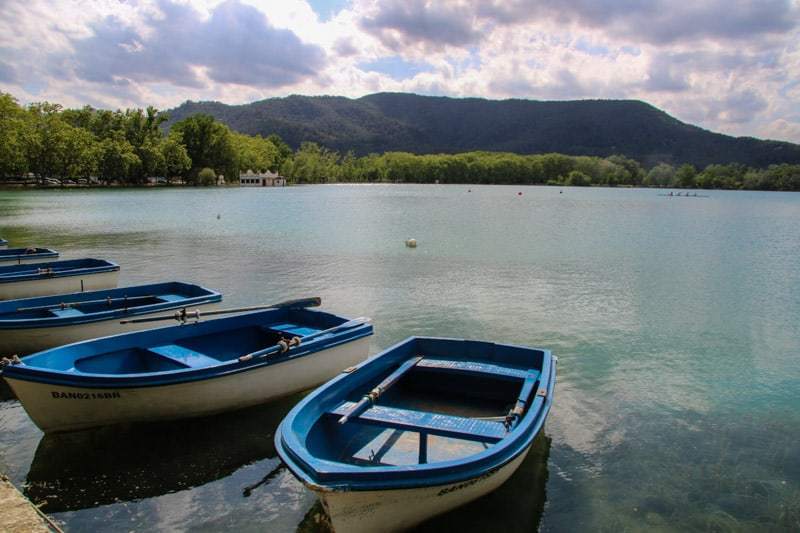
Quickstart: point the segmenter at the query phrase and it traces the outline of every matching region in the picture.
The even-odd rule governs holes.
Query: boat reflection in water
[[[39,443],[27,477],[25,495],[49,514],[92,508],[109,504],[148,498],[193,488],[227,477],[243,466],[265,459],[275,458],[274,432],[282,418],[302,398],[301,393],[272,403],[216,416],[178,421],[101,428],[72,433],[45,435]]]
[[[505,533],[517,532],[533,532],[538,530],[546,499],[546,486],[548,478],[548,463],[551,441],[543,429],[533,442],[526,458],[514,474],[496,490],[468,504],[431,519],[412,529],[418,533],[432,533],[444,531],[457,531],[461,533],[481,533],[502,528]],[[307,513],[297,530],[302,533],[329,533],[332,529],[321,503],[317,500],[313,507]]]

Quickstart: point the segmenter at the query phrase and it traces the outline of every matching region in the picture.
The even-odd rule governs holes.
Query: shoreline
[[[248,190],[257,189],[281,189],[289,187],[322,186],[379,186],[383,185],[394,186],[409,185],[432,186],[456,186],[479,187],[487,186],[526,187],[572,189],[637,189],[659,191],[680,191],[681,194],[662,194],[662,196],[684,197],[695,198],[690,194],[682,194],[687,191],[719,192],[717,191],[747,192],[796,193],[800,191],[792,190],[758,189],[728,189],[724,188],[714,189],[666,187],[650,187],[639,185],[622,185],[612,186],[595,184],[584,186],[549,184],[516,184],[494,183],[439,183],[417,182],[356,182],[343,181],[339,182],[313,183],[299,183],[278,187],[264,187],[242,186],[238,184],[206,186],[185,184],[159,185],[142,184],[138,185],[127,184],[123,185],[80,185],[58,186],[16,185],[0,184],[0,191],[60,191],[113,190],[193,189],[244,189]]]

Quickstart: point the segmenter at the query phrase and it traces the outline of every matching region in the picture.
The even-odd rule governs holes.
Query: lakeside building
[[[286,178],[280,175],[276,172],[267,171],[263,173],[255,173],[251,170],[240,174],[240,186],[265,187],[279,187],[286,186]]]

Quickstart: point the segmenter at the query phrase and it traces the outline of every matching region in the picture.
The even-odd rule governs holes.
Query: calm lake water
[[[482,338],[549,348],[559,356],[558,386],[545,433],[516,475],[495,494],[423,526],[424,530],[503,531],[742,530],[798,530],[800,521],[800,193],[711,192],[709,198],[668,198],[654,190],[412,185],[406,186],[317,186],[270,189],[23,191],[0,191],[0,235],[15,245],[45,245],[61,250],[63,258],[100,257],[122,264],[120,285],[180,279],[222,290],[229,305],[266,303],[319,294],[326,309],[349,316],[371,316],[374,320],[373,352],[413,334]],[[274,429],[299,396],[282,402],[209,419],[44,437],[15,400],[0,401],[0,470],[69,530],[314,531],[320,529],[320,510],[314,496],[281,467],[272,443]],[[403,240],[416,237],[419,248],[405,249]]]

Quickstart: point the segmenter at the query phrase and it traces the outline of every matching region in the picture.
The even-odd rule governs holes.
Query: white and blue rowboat
[[[505,482],[523,461],[536,435],[541,431],[552,402],[556,375],[555,359],[549,351],[487,342],[437,338],[411,337],[337,377],[302,400],[281,423],[275,436],[276,448],[282,460],[305,485],[318,494],[336,532],[400,531],[489,493]]]
[[[57,251],[45,248],[38,248],[33,247],[29,248],[10,248],[0,249],[0,266],[19,264],[31,264],[49,262],[57,260],[60,254]]]
[[[34,265],[20,264],[0,266],[0,300],[17,299],[39,296],[70,293],[113,288],[117,286],[120,266],[115,263],[98,259],[78,259],[72,260],[43,263]]]
[[[8,242],[7,240],[0,238],[0,249],[4,249],[7,248]]]
[[[222,294],[197,285],[178,282],[168,282],[113,289],[6,301],[0,302],[0,355],[27,354],[70,343],[142,329],[152,328],[154,324],[143,322],[120,323],[121,319],[147,316],[188,307],[210,309],[222,300]]]
[[[373,328],[366,319],[349,320],[329,313],[294,307],[282,307],[213,320],[187,323],[81,342],[41,352],[13,362],[6,360],[3,376],[33,421],[45,432],[68,431],[113,424],[187,418],[212,414],[263,403],[314,387],[366,357]]]

